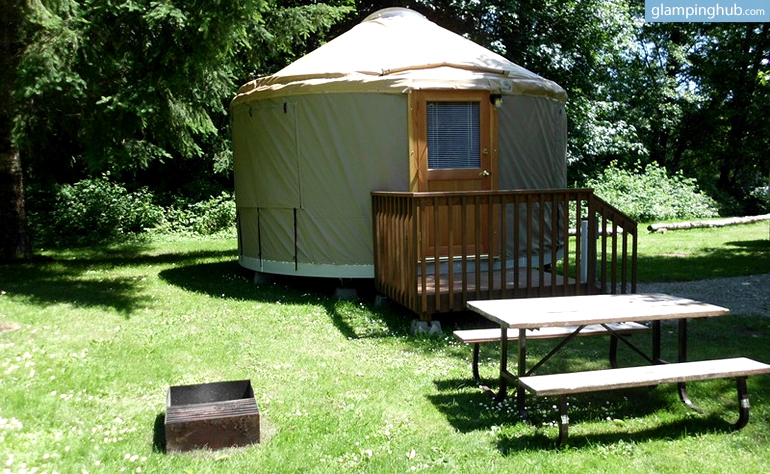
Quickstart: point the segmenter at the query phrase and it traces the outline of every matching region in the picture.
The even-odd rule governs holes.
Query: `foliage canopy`
[[[28,170],[36,175],[59,170],[59,180],[65,167],[76,172],[84,166],[92,173],[144,169],[156,162],[196,158],[226,160],[229,153],[227,105],[239,83],[286,57],[292,46],[302,52],[302,43],[312,34],[323,32],[348,11],[348,6],[316,4],[289,6],[266,0],[174,2],[170,0],[44,0],[29,7],[29,43],[18,70],[17,97],[22,109],[16,120],[16,137],[25,154]]]
[[[2,52],[2,155],[16,158],[1,161],[0,172],[12,177],[19,189],[21,177],[9,172],[23,165],[27,187],[52,189],[109,171],[132,193],[147,185],[158,198],[199,180],[219,181],[220,189],[200,199],[209,199],[230,186],[231,158],[227,106],[239,84],[275,71],[351,27],[377,9],[393,6],[383,0],[242,0],[237,2],[152,0],[2,0],[0,10],[3,20]],[[484,2],[457,2],[453,0],[409,0],[402,3],[444,27],[461,34],[562,85],[568,92],[570,182],[583,186],[613,163],[620,170],[666,168],[668,176],[697,179],[702,191],[716,198],[725,214],[770,212],[767,194],[758,191],[770,185],[770,123],[765,116],[770,103],[770,23],[645,23],[642,3],[617,0],[591,0],[567,3],[555,0],[492,0]],[[24,198],[3,198],[3,215],[24,215],[18,201]],[[666,182],[656,170],[642,186],[660,193]]]
[[[450,0],[412,0],[401,3],[423,13],[434,22],[461,34],[562,85],[570,96],[567,107],[570,124],[568,150],[570,181],[582,186],[615,160],[620,168],[632,170],[639,164],[657,163],[673,175],[681,171],[687,177],[696,178],[702,189],[720,200],[728,214],[762,212],[762,202],[751,196],[753,188],[770,185],[770,123],[763,113],[770,105],[770,23],[645,23],[644,3],[619,0],[591,0],[576,2],[553,0],[494,0],[482,2],[458,2]],[[335,31],[345,30],[376,9],[391,6],[384,0],[357,1],[357,14]]]
[[[617,162],[612,162],[600,175],[589,180],[587,184],[600,196],[636,220],[643,222],[666,220],[715,217],[719,213],[715,200],[700,192],[694,179],[685,177],[681,172],[669,176],[665,169],[656,163],[648,163],[643,170],[639,164],[635,170],[619,168]]]

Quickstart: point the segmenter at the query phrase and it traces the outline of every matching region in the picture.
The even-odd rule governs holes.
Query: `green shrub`
[[[230,193],[223,192],[218,196],[211,197],[207,200],[191,204],[188,208],[189,212],[193,215],[192,222],[192,230],[196,233],[204,235],[209,235],[224,230],[233,226],[236,218],[236,208],[234,198]]]
[[[46,243],[63,245],[86,244],[115,240],[128,235],[140,233],[157,225],[163,217],[162,209],[152,202],[153,195],[146,189],[130,192],[121,185],[110,181],[108,174],[98,178],[82,180],[72,185],[62,185],[56,193],[52,210],[45,220],[35,226],[39,234],[38,238]]]
[[[229,228],[235,225],[235,199],[232,194],[224,192],[218,196],[215,196],[207,200],[193,204],[191,207],[193,211],[198,216],[193,226],[193,230],[199,234],[210,235]]]
[[[172,233],[209,235],[233,228],[236,214],[233,193],[225,192],[197,202],[180,197],[176,198],[174,203],[164,208],[154,203],[154,195],[145,188],[130,193],[123,185],[108,180],[110,175],[106,174],[98,178],[82,180],[72,185],[64,185],[52,192],[35,189],[30,196],[37,205],[30,206],[29,218],[35,241],[39,244],[56,246],[81,245],[118,241],[130,236],[135,236],[151,230],[155,233]]]
[[[232,193],[222,191],[219,195],[197,202],[190,202],[183,199],[179,199],[165,210],[165,221],[162,231],[174,233],[191,233],[205,235],[210,235],[230,228],[235,224],[236,214],[236,207]]]
[[[681,172],[669,176],[664,168],[654,163],[647,165],[643,170],[639,167],[632,171],[618,168],[617,163],[613,162],[600,176],[589,180],[587,185],[594,189],[595,193],[633,218],[642,222],[714,217],[718,215],[717,203],[710,197],[700,192],[694,179],[684,177]]]
[[[757,187],[750,193],[749,198],[750,202],[753,204],[754,210],[756,214],[763,214],[770,213],[770,186],[764,186],[762,187]]]

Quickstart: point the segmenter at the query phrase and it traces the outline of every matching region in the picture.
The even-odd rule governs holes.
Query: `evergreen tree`
[[[17,110],[13,95],[13,86],[22,43],[23,17],[23,0],[0,0],[0,224],[0,263],[28,259],[31,254],[30,240],[28,235],[25,214],[21,156],[12,136],[13,120]]]

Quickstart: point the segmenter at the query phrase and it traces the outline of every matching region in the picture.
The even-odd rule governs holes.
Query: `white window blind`
[[[428,169],[480,168],[480,115],[478,102],[427,102],[427,111]]]

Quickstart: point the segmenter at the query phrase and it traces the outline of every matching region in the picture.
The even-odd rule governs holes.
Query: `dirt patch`
[[[688,257],[691,255],[691,252],[679,251],[678,252],[666,253],[659,254],[662,256],[667,257],[681,258]]]
[[[15,323],[4,322],[0,322],[0,333],[11,331],[18,329],[19,329],[19,325]]]

